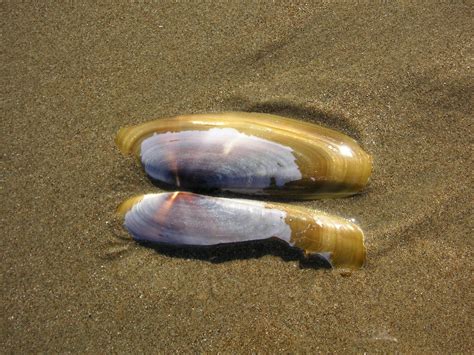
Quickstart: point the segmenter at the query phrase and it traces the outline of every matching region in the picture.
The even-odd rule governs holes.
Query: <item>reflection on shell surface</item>
[[[364,263],[366,254],[363,233],[357,225],[345,219],[318,211],[282,204],[248,200],[213,197],[185,192],[173,192],[142,195],[127,200],[120,205],[118,211],[124,219],[124,225],[135,240],[175,245],[205,246],[277,238],[294,247],[301,249],[307,254],[317,254],[326,259],[333,267],[360,268]]]
[[[133,153],[137,155],[149,177],[155,181],[171,188],[198,191],[225,191],[253,195],[264,195],[297,199],[305,199],[346,196],[359,192],[367,183],[371,172],[372,162],[371,157],[351,138],[341,133],[313,124],[269,114],[233,112],[181,116],[153,121],[136,126],[121,129],[116,140],[118,147],[126,154]]]

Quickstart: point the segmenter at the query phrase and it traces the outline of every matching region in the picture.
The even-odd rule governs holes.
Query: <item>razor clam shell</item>
[[[135,153],[140,159],[145,171],[151,179],[170,187],[191,190],[227,191],[252,195],[265,195],[301,199],[347,196],[359,192],[367,183],[372,169],[372,159],[353,139],[341,133],[316,125],[274,115],[254,113],[230,112],[181,116],[153,121],[140,125],[121,129],[115,141],[123,153]]]
[[[142,195],[128,200],[121,204],[118,210],[124,219],[124,226],[135,240],[174,245],[206,246],[275,238],[279,238],[289,245],[300,249],[309,254],[317,254],[326,259],[333,267],[359,268],[364,264],[365,256],[364,238],[361,229],[350,221],[318,211],[281,204],[239,199],[220,198],[185,192],[173,192]]]

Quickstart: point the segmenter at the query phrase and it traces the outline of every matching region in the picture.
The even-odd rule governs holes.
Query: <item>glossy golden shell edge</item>
[[[359,269],[365,265],[367,252],[365,245],[365,237],[361,228],[356,224],[344,218],[316,210],[293,206],[273,203],[266,205],[270,208],[279,208],[285,210],[287,213],[286,223],[289,225],[292,232],[291,239],[291,243],[296,247],[303,250],[307,254],[328,253],[331,265],[336,268]]]
[[[145,195],[141,194],[143,195],[139,195],[132,197],[131,197],[125,200],[117,206],[116,212],[118,216],[123,218],[128,211],[136,204],[142,201],[145,196]]]

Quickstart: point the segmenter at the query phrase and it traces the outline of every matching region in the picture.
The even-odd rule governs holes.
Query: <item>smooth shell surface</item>
[[[220,198],[185,192],[173,192],[142,195],[127,200],[119,206],[118,211],[124,219],[124,226],[135,240],[176,245],[205,246],[277,238],[281,239],[291,246],[301,249],[308,254],[318,254],[329,262],[333,267],[358,268],[364,264],[366,254],[363,233],[357,225],[345,219],[322,212],[281,204],[239,199]]]
[[[172,188],[195,190],[228,191],[237,193],[306,199],[314,198],[346,196],[359,192],[367,183],[372,169],[372,159],[353,139],[343,134],[321,126],[275,115],[257,113],[227,112],[181,116],[165,119],[160,119],[136,126],[121,129],[116,139],[117,145],[124,154],[136,154],[150,178]]]

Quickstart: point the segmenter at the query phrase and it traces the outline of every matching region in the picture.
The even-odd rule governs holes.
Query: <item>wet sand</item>
[[[472,91],[471,57],[472,7],[467,1],[430,1],[347,5],[329,2],[260,3],[235,1],[230,4],[120,3],[107,5],[9,2],[2,4],[2,148],[1,340],[3,352],[238,352],[391,351],[414,352],[472,352]],[[374,158],[374,172],[367,191],[353,198],[295,203],[356,219],[367,235],[368,259],[367,267],[350,275],[335,271],[305,267],[280,246],[252,245],[209,255],[191,251],[159,250],[143,247],[123,238],[112,216],[119,202],[135,194],[157,191],[131,158],[124,158],[114,146],[114,135],[122,126],[177,114],[230,110],[270,112],[326,125],[352,135]]]

